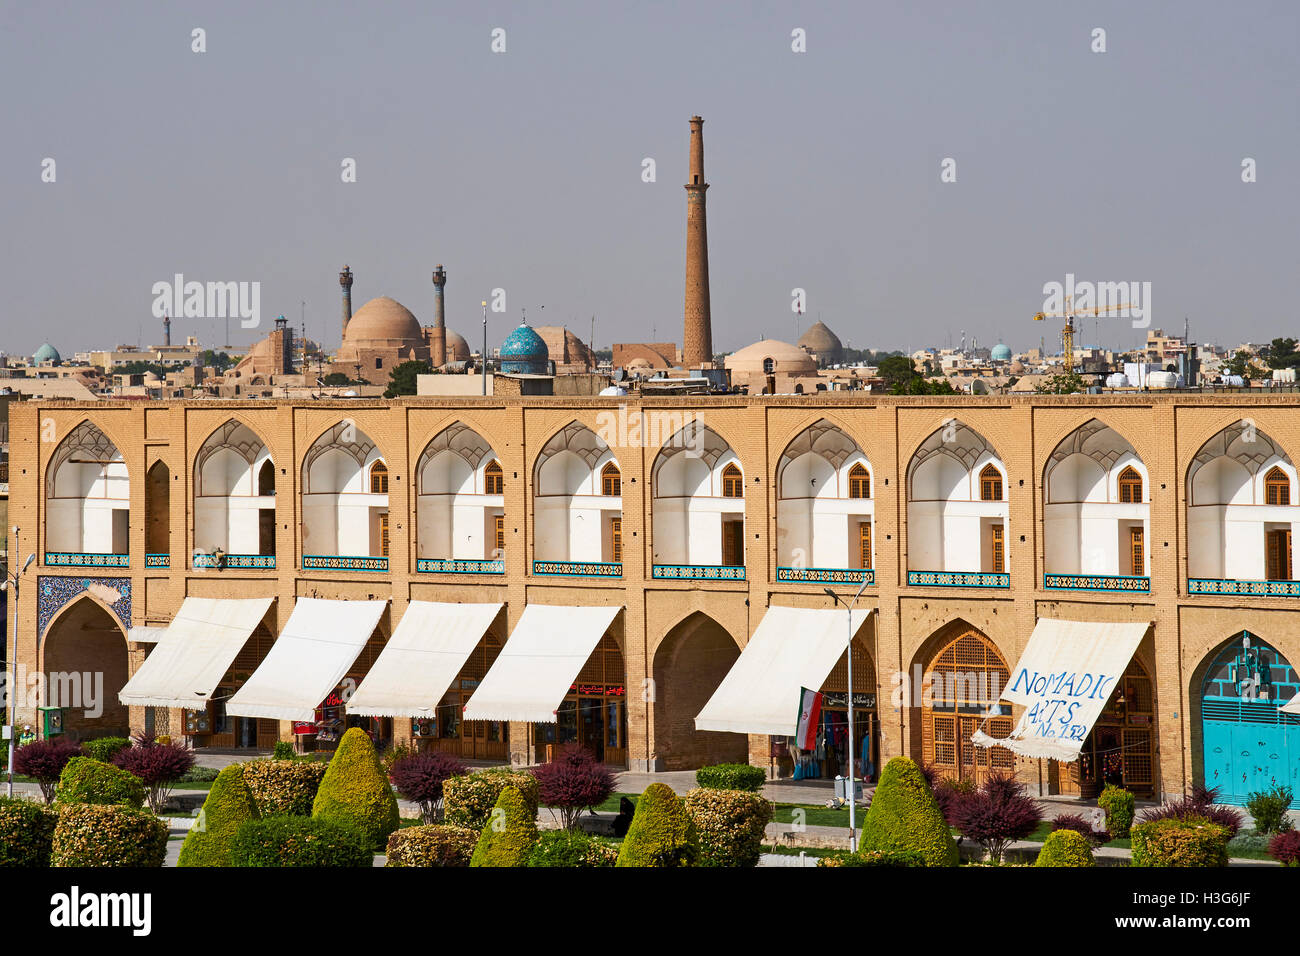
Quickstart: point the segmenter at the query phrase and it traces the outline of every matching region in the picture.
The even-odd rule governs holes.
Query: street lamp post
[[[481,303],[483,311],[483,343],[481,361],[482,368],[481,372],[482,382],[482,395],[486,397],[487,381],[487,303],[484,299]]]
[[[16,573],[10,572],[8,562],[6,563],[5,580],[0,583],[0,590],[9,590],[12,583],[13,604],[10,609],[13,620],[13,634],[6,681],[5,692],[8,699],[7,720],[9,728],[8,760],[7,765],[7,796],[13,798],[14,759],[17,733],[16,722],[17,694],[17,667],[18,603],[20,578],[36,558],[33,552],[28,557],[21,570]],[[16,525],[13,529],[14,537],[14,557],[18,554],[18,541],[19,529]]]
[[[868,581],[868,576],[864,574],[862,582],[851,603],[845,604],[834,590],[828,587],[823,590],[838,604],[844,604],[848,617],[846,650],[847,668],[847,694],[848,728],[847,759],[849,770],[847,785],[847,796],[849,807],[849,853],[857,852],[856,825],[855,748],[853,685],[852,650],[852,642],[854,634],[852,612]]]

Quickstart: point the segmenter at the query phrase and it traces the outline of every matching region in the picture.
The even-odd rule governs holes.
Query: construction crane
[[[1080,309],[1071,308],[1072,295],[1065,298],[1066,311],[1058,313],[1037,312],[1032,318],[1037,321],[1049,318],[1066,318],[1066,326],[1062,329],[1063,359],[1066,375],[1074,371],[1074,317],[1087,315],[1096,316],[1106,312],[1125,310],[1134,307],[1127,303]]]

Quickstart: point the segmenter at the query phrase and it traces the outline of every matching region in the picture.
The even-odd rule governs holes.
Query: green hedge
[[[321,762],[278,760],[255,760],[244,764],[243,777],[259,814],[263,816],[294,815],[310,817],[315,799],[327,770],[328,764]]]
[[[390,835],[387,846],[387,867],[468,867],[481,834],[472,829],[450,825],[435,824],[402,828]]]
[[[122,805],[100,804],[71,804],[60,807],[52,842],[51,867],[162,867],[169,837],[166,824],[149,812]]]
[[[720,867],[753,867],[757,865],[762,849],[766,826],[772,820],[772,805],[756,793],[736,790],[697,788],[688,792],[684,799],[686,809],[697,831],[700,851],[697,865]]]
[[[1049,834],[1034,863],[1035,867],[1092,867],[1096,865],[1089,840],[1082,834],[1075,830],[1061,829]]]
[[[84,741],[81,745],[82,750],[87,757],[106,763],[110,763],[115,755],[131,745],[131,741],[125,737],[110,736]]]
[[[240,825],[230,843],[229,865],[236,867],[373,867],[373,857],[366,843],[366,838],[353,826],[321,818],[294,816],[277,816],[247,821]]]
[[[934,796],[917,764],[908,757],[894,757],[885,767],[863,823],[859,851],[916,852],[932,867],[958,865],[959,857],[957,847]]]
[[[243,765],[232,764],[221,771],[206,797],[197,821],[185,838],[178,859],[178,867],[221,867],[230,865],[230,844],[239,828],[244,822],[258,818],[259,814],[244,780]]]
[[[1132,867],[1227,867],[1227,845],[1230,834],[1227,828],[1200,818],[1168,818],[1132,826],[1131,835]]]
[[[530,867],[600,868],[614,866],[618,855],[618,846],[600,840],[584,832],[560,829],[541,833],[527,855],[524,865]]]
[[[703,767],[696,771],[696,782],[699,787],[708,789],[759,792],[766,781],[766,772],[761,768],[746,764],[730,763]]]
[[[48,867],[50,863],[53,835],[58,818],[57,813],[41,803],[17,798],[0,797],[0,867]]]
[[[507,784],[501,791],[492,813],[482,831],[470,862],[470,867],[522,867],[529,852],[538,835],[535,820],[535,814],[519,790]]]
[[[146,793],[144,784],[139,778],[127,771],[110,764],[87,757],[74,757],[66,766],[60,778],[55,801],[56,805],[88,804],[103,805],[118,805],[138,809],[143,805]]]
[[[699,855],[699,838],[694,824],[683,802],[667,784],[654,783],[647,788],[638,801],[635,813],[621,847],[616,865],[620,867],[683,867],[696,865]]]
[[[401,826],[396,797],[380,765],[377,753],[368,735],[359,728],[351,728],[343,736],[317,791],[312,808],[312,817],[353,827],[360,833],[367,847],[377,849],[385,847],[388,836]]]
[[[503,789],[508,786],[515,787],[531,810],[532,818],[536,818],[539,800],[539,788],[537,780],[531,773],[500,767],[451,777],[444,783],[443,792],[444,819],[449,823],[481,831],[489,819]]]
[[[924,857],[919,853],[912,851],[871,851],[852,853],[845,851],[838,851],[818,859],[817,867],[914,867],[918,868],[926,866]]]
[[[1106,828],[1112,839],[1123,839],[1128,837],[1134,820],[1135,810],[1135,798],[1132,793],[1122,788],[1107,784],[1098,798],[1098,806],[1106,812]]]

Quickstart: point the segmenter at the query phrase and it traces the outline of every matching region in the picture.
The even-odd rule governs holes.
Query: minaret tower
[[[689,181],[685,186],[687,193],[687,231],[683,354],[683,362],[686,369],[711,367],[713,362],[706,215],[706,192],[708,185],[704,180],[704,158],[702,132],[703,119],[697,115],[690,119]]]
[[[163,343],[164,347],[170,347],[171,343],[170,330],[171,332],[171,321],[169,316],[165,316],[163,322]]]
[[[446,274],[442,264],[438,264],[432,275],[432,281],[435,287],[435,303],[434,324],[430,337],[430,361],[435,369],[446,364],[446,330],[445,323],[444,290],[446,282]]]
[[[339,273],[339,281],[342,291],[342,333],[346,333],[347,326],[352,316],[351,293],[353,282],[353,276],[348,265]]]

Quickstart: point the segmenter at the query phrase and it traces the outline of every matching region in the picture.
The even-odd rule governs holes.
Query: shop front
[[[1144,667],[1134,658],[1129,664],[1083,745],[1078,760],[1069,764],[1053,761],[1049,773],[1049,787],[1053,793],[1076,794],[1085,799],[1095,799],[1107,784],[1122,787],[1145,799],[1153,798],[1155,785],[1154,722],[1155,716],[1153,684]]]
[[[568,746],[576,745],[592,753],[598,761],[621,767],[627,765],[627,717],[624,660],[616,642],[609,634],[605,634],[556,710],[554,723],[535,723],[534,730],[538,759],[550,763]]]
[[[275,639],[263,624],[252,633],[202,710],[184,710],[184,732],[194,748],[271,750],[279,739],[279,722],[273,719],[233,716],[226,713],[226,703],[264,660]]]
[[[433,716],[411,719],[412,737],[419,749],[445,751],[465,759],[484,760],[507,760],[509,755],[508,721],[463,720],[464,707],[500,653],[502,641],[494,634],[487,634],[468,657],[457,677],[440,700]]]

